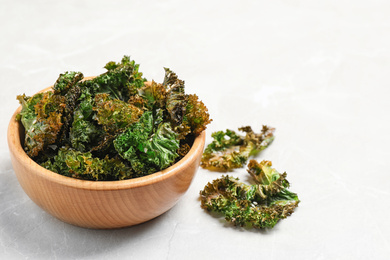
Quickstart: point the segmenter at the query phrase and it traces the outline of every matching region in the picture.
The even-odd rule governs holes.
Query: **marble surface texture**
[[[239,259],[316,259],[390,259],[390,172],[389,168],[390,148],[390,1],[351,1],[341,0],[319,1],[300,0],[252,1],[247,0],[233,1],[83,1],[22,1],[0,0],[0,109],[0,259]],[[212,131],[237,128],[248,124],[258,131],[263,123],[276,127],[274,143],[255,158],[271,160],[276,169],[287,172],[292,191],[297,192],[301,200],[299,207],[292,216],[279,222],[272,230],[258,231],[235,228],[201,210],[198,195],[204,185],[222,174],[199,169],[191,187],[175,207],[163,215],[147,223],[119,230],[89,230],[65,224],[45,212],[30,200],[19,185],[12,168],[6,138],[8,122],[18,103],[15,98],[17,94],[32,94],[54,83],[59,74],[68,70],[82,71],[86,76],[102,74],[104,64],[111,60],[119,61],[125,53],[137,61],[146,78],[161,82],[164,75],[163,67],[169,67],[185,80],[187,93],[196,93],[208,107],[214,120],[207,130],[207,143]],[[228,174],[239,177],[247,173],[244,168]]]

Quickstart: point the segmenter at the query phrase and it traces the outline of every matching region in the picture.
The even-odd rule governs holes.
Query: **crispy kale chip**
[[[108,71],[92,79],[87,80],[82,83],[84,87],[90,89],[91,94],[102,93],[106,93],[110,95],[115,98],[125,102],[141,88],[146,80],[141,76],[143,75],[139,70],[139,64],[136,64],[134,60],[131,60],[129,56],[124,56],[120,63],[110,62],[107,63],[104,68]]]
[[[140,97],[144,100],[144,105],[147,109],[151,110],[156,109],[160,109],[164,108],[166,101],[166,88],[161,84],[154,81],[150,82],[152,83],[146,84],[138,90],[138,93]]]
[[[288,190],[289,184],[286,178],[286,173],[281,174],[271,167],[272,163],[269,161],[258,162],[252,159],[248,166],[248,171],[254,179],[255,184],[251,185],[240,182],[238,178],[234,178],[227,175],[213,181],[205,186],[204,190],[200,191],[201,207],[209,211],[216,212],[223,215],[227,221],[236,226],[259,228],[273,228],[279,220],[291,215],[300,202],[296,194]]]
[[[97,146],[100,139],[104,134],[103,128],[99,126],[95,120],[93,120],[93,103],[92,98],[88,99],[85,99],[82,101],[74,112],[74,118],[72,126],[69,133],[70,137],[71,145],[74,149],[84,152],[88,151],[92,149],[92,147]]]
[[[19,117],[25,129],[25,137],[24,148],[27,154],[32,158],[37,157],[39,153],[45,149],[50,145],[56,142],[58,133],[60,132],[63,123],[62,120],[62,114],[65,108],[65,99],[53,94],[52,92],[47,92],[43,93],[39,93],[30,98],[23,95],[17,97],[22,106],[22,109],[19,115]]]
[[[74,111],[73,122],[69,132],[70,146],[75,149],[81,152],[90,152],[94,155],[98,155],[103,158],[107,154],[109,153],[109,149],[112,145],[113,135],[105,131],[104,126],[98,123],[96,119],[96,110],[95,99],[92,95],[90,89],[86,88],[82,88],[82,93],[79,99],[79,104]],[[100,94],[96,94],[97,97]],[[123,102],[118,100],[117,100],[119,102]]]
[[[84,76],[81,72],[66,72],[63,74],[61,74],[53,86],[54,93],[56,94],[60,94],[64,95],[71,89],[81,80],[82,80]]]
[[[179,160],[188,153],[195,137],[201,133],[211,121],[206,106],[194,95],[185,94],[183,81],[179,79],[175,73],[167,68],[163,83],[147,82],[139,70],[139,65],[125,55],[120,62],[108,62],[105,66],[106,72],[93,78],[84,79],[82,72],[67,72],[60,74],[51,91],[37,94],[31,97],[21,95],[17,97],[22,107],[21,111],[16,119],[21,121],[25,129],[24,149],[31,158],[46,168],[66,176],[90,180],[117,180],[142,176],[165,169]]]
[[[191,132],[195,133],[197,135],[199,134],[206,129],[206,125],[210,123],[212,121],[209,117],[208,110],[206,106],[204,104],[199,98],[196,94],[190,94],[188,97],[188,102],[186,108],[186,112],[183,119],[183,124],[189,126],[191,130]]]
[[[41,153],[46,153],[49,145],[56,144],[54,147],[64,144],[68,137],[67,133],[73,118],[73,112],[80,94],[80,90],[76,85],[84,76],[78,72],[67,72],[60,75],[53,87],[53,92],[49,91],[44,93],[39,93],[31,97],[20,95],[17,98],[22,106],[21,112],[18,116],[22,123],[25,129],[25,142],[24,149],[29,156],[38,160],[37,156]]]
[[[173,129],[178,135],[178,139],[183,139],[190,134],[199,135],[211,121],[207,108],[202,101],[199,100],[198,96],[191,94],[190,95],[185,93],[185,85],[184,81],[179,79],[177,75],[169,69],[165,67],[165,76],[162,84],[153,81],[138,89],[138,94],[137,96],[142,98],[144,102],[140,102],[139,98],[132,98],[131,101],[142,105],[136,105],[138,108],[144,106],[148,110],[164,109],[164,117],[170,122]]]
[[[202,101],[201,102],[196,94],[185,94],[184,81],[178,79],[177,75],[169,69],[165,68],[166,72],[163,85],[165,86],[167,90],[166,107],[170,120],[175,130],[179,135],[179,139],[182,139],[190,133],[198,135],[202,132],[211,121],[207,108]]]
[[[177,75],[169,69],[165,68],[166,73],[163,84],[167,90],[167,94],[166,109],[172,122],[176,126],[182,124],[186,110],[188,102],[188,95],[185,94],[184,84],[183,80],[178,79]]]
[[[126,166],[120,159],[106,157],[102,159],[92,157],[92,153],[84,153],[70,149],[61,148],[55,157],[41,164],[44,168],[58,173],[62,175],[81,179],[92,180],[121,180],[131,178],[133,173],[130,167]]]
[[[162,111],[159,109],[155,115],[150,111],[145,112],[141,117],[139,121],[133,124],[124,132],[116,137],[114,141],[114,146],[120,155],[129,162],[134,171],[139,176],[146,175],[163,169],[172,164],[177,156],[178,156],[177,151],[179,147],[179,140],[176,139],[177,135],[172,129],[169,122],[163,122],[162,117]]]
[[[252,157],[266,148],[273,141],[274,137],[273,133],[274,129],[264,125],[260,133],[255,133],[250,126],[248,126],[239,128],[239,130],[245,132],[246,136],[242,136],[233,131],[228,129],[225,131],[219,131],[212,133],[213,140],[206,148],[203,154],[201,162],[201,166],[206,169],[223,172],[229,171],[235,168],[242,168],[251,155]]]
[[[65,74],[61,74],[56,83],[53,87],[55,95],[61,95],[65,97],[65,108],[62,116],[62,120],[63,124],[61,130],[59,134],[59,138],[58,142],[59,146],[66,145],[64,144],[69,143],[69,134],[70,128],[73,122],[74,111],[79,103],[79,99],[81,95],[81,89],[78,85],[78,82],[83,78],[83,74],[79,72],[66,72]],[[61,91],[57,90],[61,89]]]
[[[138,121],[143,112],[142,110],[137,107],[133,105],[117,99],[113,99],[107,94],[97,94],[95,97],[95,107],[93,109],[96,113],[93,118],[101,125],[102,125],[105,131],[111,134],[114,134],[122,131],[132,124]]]

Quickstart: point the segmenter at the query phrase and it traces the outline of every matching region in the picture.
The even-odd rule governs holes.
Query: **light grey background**
[[[28,1],[0,0],[0,95],[1,99],[0,136],[0,259],[194,259],[276,259],[390,259],[389,187],[390,129],[389,75],[390,69],[390,1],[355,1],[335,0],[327,1],[295,0],[257,1],[127,1]],[[148,223],[120,230],[89,230],[68,225],[45,213],[28,198],[19,185],[12,169],[6,139],[7,124],[18,105],[15,95],[24,93],[30,95],[54,83],[59,74],[68,70],[82,71],[86,76],[101,74],[106,62],[120,60],[125,53],[135,59],[147,79],[161,82],[164,74],[163,67],[169,67],[185,80],[187,93],[196,93],[208,107],[214,120],[207,130],[208,143],[212,131],[249,125],[258,131],[263,123],[277,128],[275,142],[255,159],[270,159],[277,170],[287,172],[292,191],[297,192],[301,200],[299,207],[292,216],[278,223],[273,230],[255,231],[235,228],[224,224],[223,220],[209,215],[201,209],[198,194],[205,184],[221,175],[200,169],[187,193],[173,209]],[[230,173],[245,180],[245,168]]]

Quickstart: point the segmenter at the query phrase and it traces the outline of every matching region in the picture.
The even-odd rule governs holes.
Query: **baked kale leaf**
[[[227,172],[237,168],[244,167],[245,164],[250,157],[255,155],[269,146],[275,138],[273,134],[275,129],[264,125],[260,133],[255,133],[250,126],[241,127],[239,130],[245,133],[245,136],[240,135],[233,131],[228,129],[225,131],[218,131],[211,134],[213,140],[206,148],[203,154],[201,162],[201,167],[213,171]]]
[[[146,175],[163,169],[167,167],[173,163],[178,155],[177,151],[179,147],[179,140],[177,139],[177,135],[172,129],[169,122],[163,122],[162,117],[162,111],[158,110],[153,116],[153,111],[148,111],[143,114],[138,122],[134,123],[124,132],[116,137],[114,141],[114,146],[120,156],[128,161],[136,174],[140,176]]]
[[[289,191],[289,183],[286,179],[287,173],[281,174],[271,167],[272,163],[269,161],[258,162],[252,159],[248,166],[248,171],[253,178],[254,184],[251,185],[240,182],[239,179],[226,175],[212,181],[208,183],[202,191],[200,191],[201,207],[207,211],[216,212],[222,215],[229,222],[236,226],[255,228],[273,228],[279,220],[291,215],[300,202],[296,193]]]

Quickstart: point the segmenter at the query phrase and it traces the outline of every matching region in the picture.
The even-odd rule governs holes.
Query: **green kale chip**
[[[191,133],[198,135],[204,130],[205,130],[207,125],[212,121],[209,116],[208,110],[202,101],[201,102],[196,94],[185,94],[184,81],[178,79],[177,75],[169,69],[165,68],[166,72],[163,85],[167,88],[166,103],[166,111],[168,112],[170,120],[174,129],[179,135],[179,139],[183,139],[186,136]]]
[[[176,126],[182,124],[184,115],[185,115],[188,102],[188,95],[185,94],[184,81],[178,79],[177,75],[169,69],[165,68],[166,73],[164,81],[164,86],[168,89],[167,94],[166,109],[170,117],[172,123]]]
[[[70,134],[71,146],[76,149],[82,152],[89,151],[93,147],[97,145],[97,142],[104,133],[103,129],[100,127],[93,121],[84,116],[82,108],[81,107],[74,112],[74,120],[72,126],[70,130]]]
[[[41,164],[46,169],[53,171],[62,175],[80,179],[91,180],[106,180],[106,181],[127,179],[131,178],[133,173],[130,167],[126,166],[122,161],[116,158],[110,158],[107,156],[102,159],[92,157],[92,154],[87,152],[85,153],[70,149],[61,148],[55,157]]]
[[[242,168],[250,157],[255,155],[270,145],[274,138],[274,129],[264,125],[260,133],[255,133],[250,126],[248,126],[239,128],[239,130],[245,132],[245,136],[238,135],[236,132],[228,129],[225,132],[219,131],[212,133],[213,140],[206,148],[203,154],[201,162],[201,167],[213,171],[217,171],[224,172],[229,171],[235,168]]]
[[[224,216],[226,220],[236,226],[258,228],[273,228],[279,220],[291,215],[300,202],[296,194],[288,190],[290,184],[286,179],[286,173],[281,174],[271,167],[272,163],[269,161],[258,162],[252,159],[248,166],[248,171],[253,178],[256,184],[251,185],[240,182],[238,178],[234,178],[227,175],[213,181],[205,186],[204,190],[200,191],[201,207],[209,211],[216,212]]]
[[[65,97],[65,106],[62,118],[63,125],[59,134],[59,138],[58,142],[59,146],[66,145],[69,141],[69,132],[73,122],[74,111],[79,104],[79,99],[82,93],[80,88],[77,83],[82,79],[83,75],[79,73],[72,72],[68,73],[61,74],[59,78],[53,88],[55,95],[61,95]],[[64,87],[64,82],[67,83],[66,87],[67,88],[63,87],[61,92],[56,92],[56,86],[58,89],[60,85],[59,83],[60,81]],[[67,75],[71,73],[71,76]]]
[[[69,128],[73,119],[73,110],[77,105],[81,90],[77,87],[77,83],[84,77],[80,72],[67,72],[60,75],[53,87],[53,92],[49,91],[44,93],[39,93],[30,98],[24,95],[17,96],[17,98],[22,106],[22,110],[18,117],[21,121],[25,129],[25,143],[24,147],[27,154],[38,161],[42,160],[49,151],[55,150],[60,146],[65,144],[68,139]]]
[[[138,121],[143,112],[142,110],[137,107],[133,105],[117,99],[111,99],[108,94],[97,94],[95,97],[95,106],[93,109],[96,113],[93,118],[103,127],[106,132],[114,134],[122,131],[132,124]]]
[[[64,95],[72,88],[81,80],[82,80],[84,76],[81,72],[74,72],[70,71],[72,72],[66,72],[63,74],[61,74],[53,86],[54,93],[56,94],[60,94]]]
[[[39,153],[46,149],[50,145],[56,142],[58,134],[60,131],[63,124],[62,119],[63,113],[66,105],[65,100],[62,96],[55,95],[51,92],[46,92],[44,93],[38,93],[32,97],[28,97],[24,95],[21,95],[17,97],[22,106],[22,109],[18,117],[21,121],[25,129],[25,135],[24,148],[27,154],[32,158],[37,157]]]
[[[81,93],[78,101],[79,103],[73,113],[73,121],[69,131],[70,146],[75,149],[82,152],[87,152],[99,145],[99,142],[105,134],[103,127],[99,125],[97,121],[93,119],[95,113],[93,109],[94,105],[94,98],[90,92],[90,89],[86,88],[81,88]]]
[[[172,129],[169,122],[163,122],[162,117],[162,111],[158,110],[154,116],[152,111],[144,112],[138,122],[133,124],[121,134],[116,137],[114,141],[114,146],[120,156],[129,161],[131,166],[138,176],[142,176],[164,169],[172,164],[178,156],[177,151],[179,147],[179,140],[176,139],[177,135]]]
[[[144,105],[147,109],[151,110],[156,109],[160,109],[164,108],[166,101],[166,88],[161,84],[160,84],[153,81],[150,83],[146,84],[138,90],[138,94],[143,100],[144,98]]]
[[[139,64],[136,64],[134,60],[131,60],[129,56],[124,56],[120,63],[110,62],[105,65],[105,67],[108,71],[92,79],[84,81],[83,84],[85,87],[90,89],[90,92],[94,94],[99,93],[106,93],[110,95],[116,99],[123,101],[127,101],[133,95],[139,91],[137,90],[143,86],[146,79],[142,78],[142,73],[138,71],[139,69]]]

